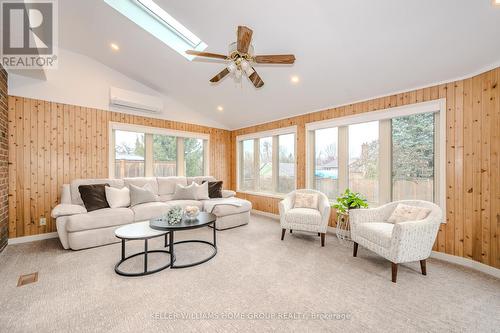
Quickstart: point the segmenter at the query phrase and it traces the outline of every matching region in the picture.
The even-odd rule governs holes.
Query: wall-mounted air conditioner
[[[158,113],[163,110],[163,102],[161,98],[153,96],[126,90],[114,87],[110,87],[110,105],[117,108],[126,109],[130,110],[143,112]]]

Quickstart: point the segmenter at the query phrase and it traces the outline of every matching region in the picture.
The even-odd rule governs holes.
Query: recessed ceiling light
[[[119,47],[116,43],[111,43],[110,45],[111,49],[115,51],[119,51],[120,48]]]
[[[291,78],[291,82],[294,83],[298,83],[299,81],[299,77],[297,76],[292,76]]]
[[[221,106],[217,106],[217,110],[220,112],[221,112],[225,109]]]

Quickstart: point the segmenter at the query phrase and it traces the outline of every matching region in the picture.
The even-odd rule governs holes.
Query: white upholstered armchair
[[[376,253],[392,262],[392,281],[396,282],[398,264],[407,262],[420,261],[422,274],[426,276],[426,259],[430,256],[442,218],[442,211],[440,207],[431,202],[416,200],[405,200],[389,203],[374,209],[357,209],[349,211],[349,215],[351,231],[351,237],[354,243],[353,256],[357,256],[358,244]],[[392,223],[386,222],[399,203],[410,206],[423,207],[430,209],[430,213],[423,220]]]
[[[291,234],[294,230],[301,231],[314,232],[321,236],[321,246],[324,246],[325,239],[330,213],[330,206],[328,198],[322,193],[318,191],[309,189],[300,189],[287,194],[285,198],[279,203],[280,223],[282,230],[281,240],[283,240],[287,228],[289,229]],[[316,194],[318,198],[317,209],[305,208],[294,208],[296,193]]]

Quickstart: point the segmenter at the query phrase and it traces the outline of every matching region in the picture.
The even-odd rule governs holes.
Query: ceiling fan
[[[212,78],[210,81],[214,83],[219,81],[230,73],[234,73],[235,77],[239,79],[244,72],[256,88],[260,88],[264,85],[263,81],[255,70],[252,65],[253,63],[262,64],[293,64],[295,60],[295,56],[292,54],[274,55],[254,55],[253,45],[251,43],[253,31],[249,28],[245,26],[238,26],[237,35],[237,42],[233,43],[229,45],[229,55],[227,56],[220,54],[211,53],[192,50],[187,50],[186,53],[192,55],[220,59],[229,61],[229,65]]]

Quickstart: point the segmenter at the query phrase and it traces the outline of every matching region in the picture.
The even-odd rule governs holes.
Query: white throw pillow
[[[126,187],[120,188],[122,189],[115,188],[108,186],[105,187],[106,200],[107,200],[110,207],[111,208],[116,208],[129,207],[130,205],[130,190]]]
[[[294,209],[295,208],[303,208],[318,209],[318,195],[315,193],[304,193],[296,192],[295,197]]]
[[[176,186],[174,194],[172,200],[196,200],[196,191],[195,184],[193,181],[191,184],[187,186],[183,186],[179,184],[176,184]]]
[[[208,182],[202,183],[204,184],[199,185],[195,183],[196,193],[196,200],[210,200],[208,188],[209,183]]]
[[[397,223],[409,221],[416,221],[425,219],[431,211],[430,209],[423,207],[419,207],[402,204],[400,203],[393,212],[387,221],[387,222],[392,223]]]

